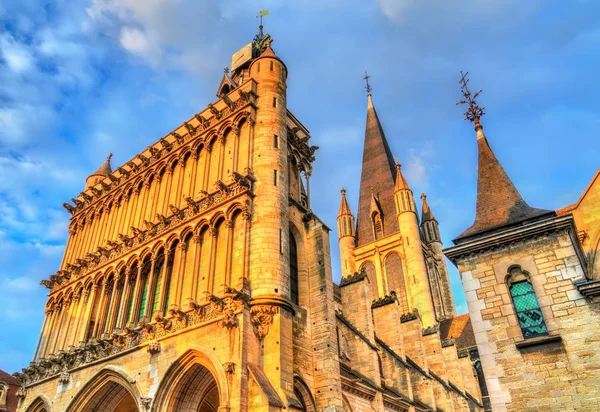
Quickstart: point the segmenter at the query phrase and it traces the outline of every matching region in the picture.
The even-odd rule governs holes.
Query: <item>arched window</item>
[[[151,263],[149,259],[143,263],[143,267],[140,281],[141,285],[141,293],[139,309],[137,320],[139,323],[145,315],[150,315],[145,313],[147,303],[148,295],[149,284],[148,280],[151,267]]]
[[[290,297],[292,302],[298,305],[299,303],[298,276],[298,266],[297,249],[297,245],[293,235],[290,231],[289,234],[290,243],[289,252],[290,276]]]
[[[159,304],[161,295],[163,278],[164,273],[163,272],[165,261],[164,250],[162,250],[155,264],[154,275],[155,280],[155,284],[153,292],[153,300],[148,316],[152,317],[155,311],[159,310]],[[165,315],[162,312],[161,315]]]
[[[400,256],[396,253],[390,253],[385,260],[385,269],[388,285],[388,291],[395,291],[398,299],[399,305],[403,313],[408,313],[409,311],[407,295],[402,263]]]
[[[383,224],[380,213],[374,213],[372,219],[373,219],[374,237],[375,240],[381,239],[383,236]]]
[[[365,262],[361,268],[361,272],[364,270],[366,273],[369,280],[372,300],[377,299],[379,294],[378,291],[376,271],[374,264],[370,262]]]
[[[509,274],[507,280],[515,311],[524,338],[529,338],[541,335],[545,335],[548,333],[533,286],[530,281],[529,274],[523,271],[520,266],[512,266],[509,270]]]

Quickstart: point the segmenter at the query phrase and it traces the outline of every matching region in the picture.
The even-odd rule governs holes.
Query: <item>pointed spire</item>
[[[476,215],[474,224],[458,236],[453,242],[459,243],[465,238],[487,231],[514,224],[553,213],[549,211],[530,207],[525,201],[499,162],[492,150],[483,131],[483,127],[480,121],[483,111],[476,103],[475,99],[481,91],[472,96],[468,89],[466,75],[461,73],[462,77],[460,82],[465,99],[457,104],[470,104],[465,114],[466,119],[475,124],[478,149],[478,173],[477,194]]]
[[[110,162],[113,153],[109,153],[105,161],[92,175],[96,175],[107,176],[112,173],[112,170]]]
[[[394,200],[395,174],[394,160],[372,100],[369,86],[366,126],[363,154],[358,215],[357,216],[357,230],[358,246],[374,241],[373,235],[372,224],[370,217],[371,204],[373,200],[372,192],[376,192],[378,196],[378,206],[385,220],[384,231],[386,235],[399,231]]]
[[[422,204],[422,214],[421,221],[424,223],[428,221],[436,221],[436,220],[430,208],[426,199],[428,197],[423,193],[421,194]]]
[[[393,191],[397,192],[401,190],[410,190],[410,189],[401,171],[401,165],[398,163],[395,164],[396,171],[396,175],[395,190]]]
[[[352,215],[352,213],[346,198],[346,190],[342,188],[341,191],[341,201],[339,210],[338,215],[338,217],[345,215]]]

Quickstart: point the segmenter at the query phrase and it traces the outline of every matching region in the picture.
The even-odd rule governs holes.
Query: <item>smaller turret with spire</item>
[[[354,251],[356,243],[355,228],[355,220],[346,198],[346,190],[341,188],[341,201],[337,219],[338,227],[338,237],[340,249],[340,256],[342,272],[343,277],[356,271],[356,267],[354,255]]]
[[[86,179],[85,190],[92,186],[96,184],[101,180],[107,177],[112,173],[111,163],[110,162],[113,153],[109,153],[104,163],[93,173]]]

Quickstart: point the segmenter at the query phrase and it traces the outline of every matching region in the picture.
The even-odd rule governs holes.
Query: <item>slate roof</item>
[[[458,236],[453,242],[459,244],[464,242],[476,235],[513,225],[530,221],[542,217],[556,214],[552,211],[534,208],[530,207],[522,197],[492,151],[484,134],[481,125],[477,131],[478,157],[478,172],[477,195],[476,216],[473,225]]]

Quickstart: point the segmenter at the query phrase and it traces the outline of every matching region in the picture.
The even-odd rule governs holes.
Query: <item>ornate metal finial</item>
[[[340,191],[342,195],[345,195],[346,192],[345,188],[342,188],[341,191]]]
[[[228,75],[230,71],[229,67],[227,65],[224,69],[224,74]]]
[[[396,162],[395,165],[396,170],[399,171],[401,170],[401,166],[400,163]]]
[[[371,95],[371,87],[369,83],[369,78],[372,76],[369,76],[367,70],[365,70],[365,77],[363,78],[366,82],[366,90],[368,95]]]
[[[258,40],[262,40],[264,36],[263,31],[263,17],[269,14],[269,10],[263,10],[258,13],[257,18],[260,18],[260,23],[259,27]]]
[[[423,201],[425,201],[427,196],[426,197],[425,193],[422,193],[420,197]]]
[[[107,162],[111,162],[110,161],[113,155],[112,153],[109,153],[106,160]]]
[[[467,77],[469,72],[463,73],[461,70],[461,78],[458,83],[461,84],[461,90],[465,99],[458,102],[457,105],[468,104],[469,106],[465,113],[465,119],[470,121],[475,124],[475,129],[482,127],[480,121],[481,117],[485,114],[484,112],[484,108],[477,105],[476,100],[479,95],[483,90],[480,90],[474,94],[471,93],[468,88],[468,82],[470,81]]]

